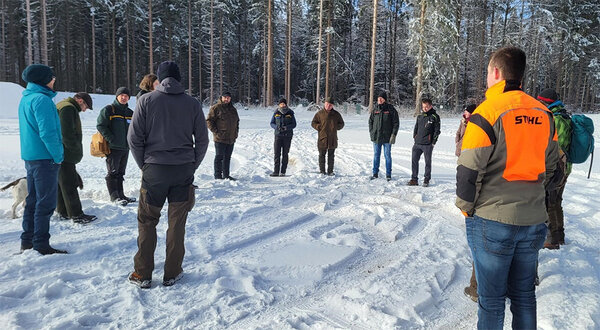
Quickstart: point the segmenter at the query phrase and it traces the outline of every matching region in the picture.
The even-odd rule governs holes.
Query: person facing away
[[[188,215],[195,203],[194,174],[204,158],[209,142],[205,119],[200,103],[194,98],[184,93],[185,89],[181,83],[181,76],[178,65],[174,62],[167,61],[160,64],[157,70],[157,75],[160,83],[154,92],[143,95],[137,102],[131,125],[127,137],[134,159],[142,172],[142,178],[138,211],[138,250],[134,257],[134,270],[128,277],[130,282],[143,288],[150,288],[154,266],[154,254],[157,242],[156,229],[165,200],[168,200],[168,227],[166,237],[166,257],[164,265],[163,286],[170,286],[180,279],[183,273],[182,264],[185,251],[184,243],[185,227]]]
[[[381,92],[378,96],[377,103],[370,115],[369,120],[369,129],[371,141],[373,142],[374,152],[372,175],[370,179],[378,178],[380,163],[381,150],[383,149],[386,162],[386,178],[389,182],[391,179],[392,167],[391,146],[395,141],[399,126],[399,117],[397,111],[391,104],[387,103],[387,92]]]
[[[83,185],[81,178],[76,170],[76,166],[81,160],[83,156],[82,135],[80,112],[84,112],[88,109],[92,110],[92,100],[89,94],[84,92],[80,92],[59,102],[57,106],[58,113],[61,125],[62,138],[64,150],[64,159],[60,167],[58,175],[58,184],[57,205],[56,210],[60,219],[70,219],[76,223],[88,223],[97,219],[95,215],[88,215],[83,212],[77,188]]]
[[[293,130],[296,126],[296,121],[294,112],[287,106],[287,100],[283,98],[278,101],[278,107],[273,114],[270,125],[274,130],[274,171],[269,175],[273,177],[280,176],[285,176],[288,163],[288,155],[291,145],[293,134]]]
[[[237,180],[230,176],[230,167],[231,157],[239,131],[239,117],[236,109],[231,103],[231,93],[225,92],[220,98],[219,102],[210,108],[206,121],[208,128],[213,134],[213,138],[215,147],[214,170],[214,179],[228,179],[234,181]]]
[[[432,152],[440,133],[440,118],[433,107],[431,98],[423,98],[421,102],[422,104],[422,112],[417,117],[413,133],[414,143],[412,150],[412,172],[411,179],[407,185],[414,186],[418,185],[418,181],[419,163],[421,154],[424,154],[425,162],[425,169],[423,185],[425,187],[429,186],[429,184],[431,177],[431,162]]]
[[[547,209],[549,218],[548,223],[548,230],[546,239],[544,243],[544,248],[551,249],[559,249],[561,245],[565,244],[564,223],[564,215],[562,205],[563,195],[567,180],[572,168],[572,163],[567,161],[567,154],[570,148],[573,129],[569,113],[566,110],[557,92],[553,89],[548,88],[542,91],[537,97],[553,114],[557,134],[559,149],[559,155],[558,168],[563,175],[557,183],[547,189]]]
[[[136,100],[140,98],[143,95],[152,91],[154,91],[159,84],[158,77],[154,74],[146,74],[141,81],[139,85],[140,90],[136,96]]]
[[[22,73],[22,78],[27,84],[19,105],[19,124],[21,157],[24,161],[27,174],[27,185],[28,193],[25,203],[22,225],[23,231],[21,235],[21,251],[33,249],[43,255],[59,253],[63,254],[68,252],[51,247],[49,242],[50,236],[49,231],[50,219],[56,207],[58,184],[58,174],[64,155],[60,123],[56,107],[52,100],[57,94],[53,89],[56,79],[51,68],[41,64],[30,64]]]
[[[105,180],[111,201],[123,206],[136,201],[136,198],[125,196],[123,187],[123,183],[129,156],[129,147],[127,141],[127,132],[132,118],[133,112],[128,106],[128,102],[130,98],[130,92],[128,88],[124,87],[119,87],[116,92],[116,97],[112,104],[105,106],[100,112],[97,119],[97,129],[109,143],[110,151],[106,158],[107,173]]]
[[[506,297],[511,299],[512,327],[518,329],[536,329],[536,312],[535,280],[538,251],[542,247],[546,230],[545,222],[548,218],[545,205],[545,183],[555,170],[558,154],[557,138],[551,112],[541,103],[523,92],[520,88],[526,65],[526,55],[520,48],[506,47],[496,50],[491,56],[487,70],[487,83],[486,100],[473,112],[465,132],[457,169],[456,205],[465,216],[467,240],[472,253],[477,283],[478,304],[479,304],[477,329],[503,329]]]
[[[344,126],[344,122],[340,113],[333,108],[334,101],[332,97],[327,97],[324,103],[324,107],[315,114],[311,124],[314,129],[318,131],[318,141],[317,145],[319,153],[319,169],[321,174],[332,176],[334,175],[334,168],[335,150],[338,146],[338,142],[337,131],[342,129]],[[325,158],[327,154],[327,173],[325,170]]]
[[[464,107],[462,117],[458,128],[455,135],[455,147],[456,145],[455,153],[456,157],[460,156],[462,144],[463,137],[468,123],[471,115],[477,106],[475,104],[471,104]]]

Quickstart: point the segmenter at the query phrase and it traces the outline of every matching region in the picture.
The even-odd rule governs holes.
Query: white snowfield
[[[94,95],[95,110],[82,113],[85,155],[77,168],[86,184],[80,194],[85,213],[97,215],[99,220],[84,226],[51,218],[51,245],[69,250],[67,255],[42,256],[31,249],[19,255],[21,219],[10,220],[11,192],[0,192],[0,283],[0,327],[8,329],[77,329],[81,328],[142,329],[473,329],[477,320],[477,305],[463,294],[472,270],[463,217],[454,205],[456,161],[453,138],[460,118],[442,113],[442,134],[433,152],[432,186],[405,186],[410,177],[410,162],[414,117],[403,116],[396,144],[392,147],[393,180],[378,179],[370,181],[373,148],[368,136],[367,114],[343,113],[346,126],[339,134],[339,147],[336,151],[335,178],[318,174],[316,132],[309,126],[314,113],[296,107],[297,125],[291,147],[288,177],[269,178],[273,164],[273,131],[269,126],[271,109],[239,109],[241,129],[233,154],[231,174],[239,181],[213,180],[214,144],[210,145],[204,161],[196,173],[196,205],[188,216],[183,279],[170,288],[161,286],[165,254],[166,204],[159,225],[152,289],[142,290],[126,281],[133,268],[133,256],[137,250],[137,204],[121,207],[110,204],[104,180],[106,169],[104,160],[90,156],[88,147],[98,111],[114,97]],[[600,206],[600,160],[596,161],[590,180],[585,178],[589,164],[575,165],[564,194],[566,245],[555,251],[541,250],[539,261],[540,284],[536,291],[539,329],[600,329]],[[4,119],[0,125],[0,182],[7,183],[26,174],[20,155],[17,119]],[[142,174],[130,156],[125,183],[126,194],[137,197]],[[597,126],[596,138],[599,142],[600,116],[592,115]],[[510,312],[507,308],[505,328],[510,328]],[[382,154],[381,174],[385,174],[385,161]],[[420,184],[424,167],[421,160]]]

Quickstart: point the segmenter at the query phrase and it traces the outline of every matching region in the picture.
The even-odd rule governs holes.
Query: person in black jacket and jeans
[[[291,109],[288,108],[286,98],[279,99],[278,108],[274,113],[271,120],[270,125],[274,130],[275,137],[274,140],[274,171],[269,175],[273,177],[280,176],[285,176],[288,162],[288,154],[291,146],[291,142],[293,134],[293,130],[296,126],[296,121],[294,113]]]
[[[111,104],[106,106],[101,110],[97,119],[97,129],[103,136],[108,141],[111,152],[106,158],[106,163],[108,172],[105,178],[111,202],[112,201],[124,206],[137,200],[124,195],[123,183],[127,165],[129,153],[129,148],[127,142],[127,133],[133,112],[128,106],[128,102],[130,98],[130,92],[128,88],[124,87],[119,87],[116,92],[116,100]]]
[[[184,244],[185,226],[188,214],[195,205],[194,174],[205,156],[209,141],[205,118],[201,106],[198,100],[186,94],[181,82],[181,75],[176,62],[163,62],[158,66],[157,75],[160,83],[155,90],[142,96],[137,102],[135,111],[127,137],[135,161],[142,170],[142,179],[138,212],[138,250],[134,258],[134,271],[129,276],[129,281],[143,288],[150,288],[154,263],[154,253],[157,241],[156,229],[165,200],[168,200],[168,227],[166,237],[166,257],[164,265],[163,286],[171,286],[182,277],[182,263],[185,251]]]
[[[433,148],[437,141],[440,131],[440,117],[433,108],[431,99],[427,98],[422,98],[422,113],[418,115],[414,129],[413,138],[414,136],[414,144],[412,150],[412,174],[411,179],[407,184],[413,186],[418,185],[418,181],[419,161],[422,153],[424,154],[425,162],[425,170],[423,186],[428,187],[431,177],[431,160]]]
[[[387,93],[381,92],[378,96],[376,105],[370,115],[369,120],[369,129],[371,140],[374,146],[373,173],[370,179],[378,178],[380,162],[381,150],[383,147],[386,163],[386,179],[390,182],[392,169],[391,146],[395,141],[399,126],[399,119],[397,111],[391,104],[387,103]]]

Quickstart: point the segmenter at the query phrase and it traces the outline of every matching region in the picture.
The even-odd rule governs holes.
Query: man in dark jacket
[[[395,141],[399,126],[399,120],[397,111],[391,104],[387,103],[387,94],[383,92],[378,95],[377,104],[371,113],[369,119],[369,130],[371,139],[374,147],[373,172],[371,179],[378,178],[381,151],[383,147],[386,164],[386,179],[390,182],[392,169],[391,146]]]
[[[423,186],[427,187],[431,178],[431,159],[433,148],[437,141],[440,131],[440,117],[433,108],[431,99],[427,98],[422,98],[422,113],[418,115],[414,129],[413,138],[414,136],[414,144],[412,150],[412,175],[408,185],[414,186],[418,185],[418,181],[419,161],[422,153],[424,154],[425,162],[425,170]]]
[[[76,164],[80,162],[83,156],[82,137],[82,130],[79,112],[84,112],[88,109],[92,110],[92,100],[89,94],[81,92],[67,98],[57,104],[58,113],[61,125],[62,139],[64,150],[64,159],[61,165],[58,176],[57,212],[62,219],[71,219],[76,223],[87,223],[96,220],[97,216],[84,214],[82,208],[77,189],[78,186],[82,186],[81,178],[76,170]]]
[[[134,271],[129,276],[129,281],[143,288],[150,288],[154,265],[154,253],[157,241],[156,229],[164,202],[168,199],[168,226],[166,238],[166,257],[164,265],[163,286],[171,286],[182,277],[182,263],[185,251],[184,244],[185,226],[189,211],[194,207],[195,199],[193,182],[195,171],[203,160],[209,142],[205,119],[200,103],[194,98],[186,94],[181,82],[181,75],[176,62],[164,62],[159,65],[157,72],[160,83],[155,90],[142,96],[137,102],[131,125],[127,137],[135,161],[142,170],[142,179],[138,212],[138,251],[134,258]]]
[[[236,109],[231,103],[231,93],[225,92],[221,97],[219,102],[210,108],[206,121],[208,128],[213,134],[213,138],[215,146],[214,175],[214,179],[227,179],[235,181],[235,178],[230,176],[230,162],[235,142],[238,136],[239,130],[239,117]]]
[[[344,122],[340,113],[333,109],[333,99],[329,97],[325,99],[324,108],[317,112],[314,117],[311,124],[314,129],[318,131],[319,168],[321,174],[333,175],[335,151],[338,145],[337,131],[342,129],[344,126]],[[327,172],[325,172],[325,156],[327,153]]]
[[[270,125],[274,130],[275,137],[274,142],[274,149],[275,153],[274,158],[274,171],[269,175],[273,177],[280,176],[285,176],[288,162],[288,154],[291,146],[291,142],[293,134],[293,130],[296,126],[296,121],[294,113],[291,109],[288,108],[286,99],[282,98],[278,104],[278,108],[274,113],[271,120]]]
[[[127,134],[133,113],[128,107],[128,102],[130,98],[129,88],[121,87],[116,90],[116,100],[110,105],[105,106],[101,111],[97,119],[97,129],[108,142],[111,151],[106,160],[108,172],[105,178],[109,194],[111,201],[123,206],[136,201],[136,199],[125,196],[123,186],[124,177],[127,165],[129,153],[129,147],[127,143]]]

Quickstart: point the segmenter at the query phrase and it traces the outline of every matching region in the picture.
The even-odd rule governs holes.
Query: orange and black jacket
[[[457,176],[457,194],[456,205],[466,216],[476,214],[483,218],[513,225],[525,226],[538,224],[548,220],[545,204],[545,180],[553,175],[558,159],[558,143],[552,113],[542,104],[521,90],[518,82],[502,81],[487,89],[486,100],[475,110],[468,123],[463,140],[461,154],[458,159]]]

